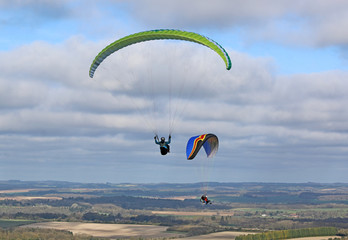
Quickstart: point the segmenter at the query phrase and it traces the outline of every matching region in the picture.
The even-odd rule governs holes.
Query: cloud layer
[[[5,179],[53,179],[79,181],[180,182],[201,181],[199,173],[195,173],[200,161],[186,162],[184,151],[187,139],[194,134],[213,132],[218,136],[221,144],[211,176],[213,181],[348,181],[346,158],[348,150],[347,98],[348,86],[348,72],[338,68],[330,70],[282,75],[278,73],[276,59],[269,56],[257,56],[235,50],[230,41],[230,31],[238,31],[245,40],[315,47],[335,46],[344,49],[347,44],[347,35],[340,22],[344,22],[347,5],[344,1],[305,1],[260,2],[254,5],[249,1],[182,1],[168,2],[150,0],[146,1],[100,1],[100,5],[92,1],[82,12],[71,1],[55,3],[48,1],[16,1],[11,4],[0,0],[0,6],[6,10],[35,16],[37,20],[20,26],[33,28],[36,36],[46,36],[32,41],[32,36],[0,51],[0,146],[1,176]],[[93,80],[88,77],[89,66],[97,53],[113,40],[141,29],[154,27],[186,28],[215,34],[229,53],[233,64],[231,71],[226,71],[224,63],[213,51],[200,45],[175,41],[157,41],[134,45],[115,54],[100,65]],[[173,129],[172,154],[164,159],[153,142],[153,133],[167,135]],[[66,29],[64,36],[53,41],[41,32],[53,32],[50,26]],[[5,32],[14,27],[15,14],[1,19]],[[52,17],[45,16],[51,11],[57,11]],[[14,33],[28,32],[15,28]],[[7,37],[3,42],[11,42],[11,37]],[[122,12],[122,17],[115,16]]]
[[[348,41],[348,31],[342,28],[342,22],[346,22],[348,5],[345,1],[337,0],[328,2],[326,1],[285,1],[277,2],[266,0],[256,2],[252,1],[230,1],[226,0],[210,1],[202,1],[196,0],[188,2],[183,0],[166,2],[155,0],[140,1],[129,1],[130,12],[132,16],[147,24],[158,27],[203,28],[203,29],[210,28],[234,28],[241,29],[250,39],[257,40],[269,40],[281,43],[321,47],[337,45],[346,46]]]

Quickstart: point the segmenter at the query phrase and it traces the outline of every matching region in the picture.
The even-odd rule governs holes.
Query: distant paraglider
[[[206,195],[202,195],[200,201],[205,204],[209,204],[207,203],[212,204],[211,199],[210,201]]]
[[[187,160],[191,160],[195,158],[199,152],[202,147],[203,147],[206,153],[208,159],[214,157],[218,150],[219,144],[219,142],[217,136],[213,134],[209,133],[210,134],[205,134],[192,137],[188,140],[186,149],[187,159]],[[207,194],[209,179],[208,166],[207,164],[213,161],[208,161],[203,158],[199,159],[199,160],[201,167],[201,178],[205,180],[202,183],[202,190],[205,193],[201,196],[200,201],[205,204],[212,204],[212,200],[208,199]]]

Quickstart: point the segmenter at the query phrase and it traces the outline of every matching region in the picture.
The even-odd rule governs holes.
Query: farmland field
[[[0,233],[6,234],[10,232],[14,237],[22,234],[29,236],[41,232],[43,236],[59,233],[59,230],[65,230],[65,234],[75,234],[77,239],[84,239],[84,234],[98,238],[134,238],[159,238],[172,239],[181,237],[183,239],[232,239],[246,232],[292,229],[314,228],[327,226],[336,227],[342,236],[348,236],[348,184],[317,184],[313,183],[297,184],[237,183],[211,183],[210,195],[214,204],[204,205],[198,200],[201,193],[198,189],[201,184],[92,184],[61,182],[40,182],[0,181]],[[297,240],[318,240],[329,239],[329,237],[312,237]]]
[[[168,227],[161,226],[147,225],[123,224],[109,224],[93,223],[71,222],[43,222],[41,223],[36,223],[24,226],[22,227],[37,228],[47,228],[61,230],[66,230],[71,232],[74,234],[85,234],[97,237],[169,237],[174,237],[179,235],[177,234],[166,232]]]
[[[20,226],[32,223],[36,222],[35,221],[27,220],[23,220],[7,219],[0,219],[0,228],[4,229],[9,228]]]
[[[250,232],[240,232],[228,231],[224,231],[226,232],[221,232],[208,234],[204,235],[189,237],[185,238],[181,238],[179,239],[186,240],[220,240],[229,239],[233,239],[237,236],[241,235],[250,234]]]
[[[234,212],[230,211],[152,211],[152,214],[160,215],[164,215],[183,216],[213,216],[217,215],[222,216],[232,216]]]
[[[212,233],[210,234],[197,236],[184,238],[179,238],[182,240],[222,240],[233,239],[237,236],[246,234],[250,234],[250,232],[241,232],[225,231],[227,232]],[[309,237],[303,238],[287,239],[290,240],[327,240],[330,238],[334,238],[338,236],[326,236],[324,237]]]
[[[0,201],[5,200],[13,200],[17,201],[30,200],[35,200],[39,199],[44,200],[60,200],[63,198],[61,197],[57,197],[41,196],[43,197],[39,196],[35,197],[25,196],[16,196],[14,197],[0,197]]]

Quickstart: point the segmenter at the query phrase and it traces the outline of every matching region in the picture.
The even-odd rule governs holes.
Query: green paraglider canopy
[[[153,40],[166,39],[170,39],[183,40],[198,43],[203,45],[213,50],[222,58],[226,65],[226,69],[229,70],[231,67],[231,61],[228,54],[223,47],[216,42],[209,38],[202,35],[196,33],[178,30],[170,29],[161,29],[157,30],[153,30],[141,32],[126,36],[122,38],[117,40],[106,47],[96,56],[90,67],[89,74],[90,77],[93,78],[95,72],[98,67],[102,62],[106,58],[113,53],[123,48],[136,43]]]

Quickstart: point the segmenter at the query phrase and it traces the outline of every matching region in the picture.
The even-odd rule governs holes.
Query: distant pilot
[[[208,199],[206,195],[202,195],[200,201],[203,203],[208,204],[208,203],[212,204],[210,200]]]

